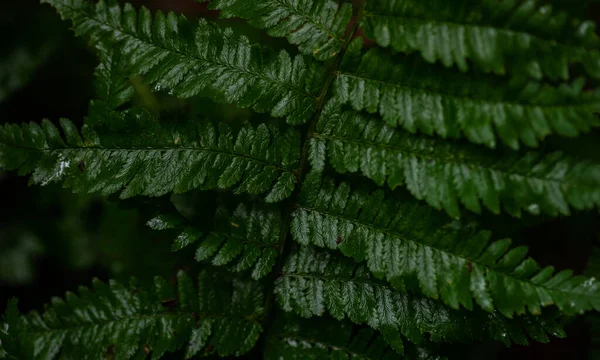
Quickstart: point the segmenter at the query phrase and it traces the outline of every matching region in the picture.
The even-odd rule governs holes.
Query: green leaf
[[[511,70],[523,73],[534,78],[569,79],[569,66],[582,63],[588,75],[600,79],[600,39],[596,33],[594,22],[578,20],[563,12],[553,9],[551,5],[533,1],[512,1],[500,2],[493,0],[472,1],[412,0],[397,2],[375,0],[369,1],[363,23],[366,34],[383,47],[391,46],[395,51],[408,52],[418,51],[428,62],[439,62],[448,67],[455,65],[463,71],[468,70],[470,62],[486,72],[504,74]]]
[[[230,0],[212,0],[208,7],[212,9],[219,9],[221,18],[240,17],[248,20],[250,24],[258,28],[267,29],[270,36],[279,37],[286,37],[290,43],[298,46],[301,53],[313,56],[319,60],[326,60],[337,55],[340,51],[344,40],[344,34],[352,14],[352,5],[347,3],[338,6],[338,2],[328,0]]]
[[[46,249],[40,238],[31,230],[33,226],[32,222],[28,222],[23,229],[17,225],[11,225],[15,220],[4,219],[4,223],[0,231],[0,283],[5,285],[9,284],[13,286],[17,285],[22,286],[29,285],[33,281],[35,274],[37,260],[40,256],[45,254]]]
[[[594,359],[600,355],[600,314],[596,313],[586,317],[585,319],[591,339],[589,359]],[[592,250],[592,253],[588,260],[585,272],[588,276],[600,277],[600,248],[598,242]]]
[[[32,173],[31,182],[44,185],[54,181],[60,181],[77,192],[98,192],[105,195],[121,191],[121,197],[126,198],[138,195],[159,196],[172,191],[179,193],[195,189],[233,188],[238,193],[262,194],[270,190],[282,173],[293,171],[299,157],[299,135],[291,129],[282,134],[276,129],[263,124],[255,128],[247,124],[236,134],[222,123],[218,132],[210,122],[189,122],[185,124],[175,121],[157,121],[144,111],[132,110],[108,123],[97,120],[93,130],[85,124],[83,128],[84,138],[80,137],[72,123],[66,120],[61,122],[65,138],[61,138],[58,129],[45,119],[41,127],[34,123],[19,126],[7,125],[0,129],[0,168],[11,170],[19,169],[21,175]],[[279,189],[277,200],[290,196],[292,188]],[[115,133],[115,126],[122,127]]]
[[[49,55],[50,51],[50,47],[46,45],[41,51],[36,52],[23,46],[19,46],[14,49],[8,54],[5,53],[0,61],[0,104],[11,97],[10,96],[23,88],[33,80],[34,75],[44,62]]]
[[[263,311],[262,289],[255,283],[230,278],[218,273],[202,272],[198,279],[199,288],[195,289],[185,273],[179,272],[177,289],[171,288],[163,279],[157,278],[154,287],[141,289],[133,279],[127,287],[111,280],[109,285],[96,280],[92,290],[81,286],[78,295],[67,291],[65,300],[55,297],[42,315],[33,312],[23,317],[25,329],[19,334],[19,339],[28,343],[36,354],[35,358],[51,360],[58,357],[63,358],[81,359],[111,354],[118,359],[130,359],[150,351],[152,359],[159,359],[166,353],[187,347],[187,359],[202,351],[207,354],[215,353],[221,356],[240,355],[250,350],[263,330],[258,320]]]
[[[105,49],[98,47],[98,52],[100,59],[100,63],[95,72],[95,89],[98,99],[106,104],[111,109],[116,109],[122,106],[131,100],[135,92],[127,74],[129,71],[122,55],[120,49]]]
[[[472,142],[492,148],[497,147],[499,141],[514,149],[518,149],[521,142],[528,146],[536,146],[547,136],[553,134],[574,137],[600,125],[597,115],[600,110],[600,92],[584,90],[585,79],[580,78],[570,83],[564,83],[557,87],[532,81],[507,80],[503,77],[473,73],[463,74],[440,66],[427,64],[415,56],[392,56],[379,49],[372,49],[363,55],[358,66],[348,66],[339,73],[333,86],[337,100],[343,103],[348,103],[356,110],[365,110],[370,113],[378,113],[388,126],[401,127],[413,133],[418,131],[429,135],[436,134],[444,138],[457,138],[463,136]]]
[[[308,69],[303,57],[297,55],[293,60],[287,52],[281,51],[275,59],[265,61],[260,46],[250,44],[247,38],[235,36],[230,28],[223,30],[203,19],[196,25],[190,23],[185,17],[157,12],[153,19],[148,9],[142,7],[139,13],[128,3],[122,9],[115,0],[99,1],[96,5],[84,0],[42,0],[57,8],[63,18],[72,20],[76,34],[92,38],[98,44],[107,48],[119,46],[132,75],[146,75],[145,80],[152,85],[155,91],[166,91],[178,97],[187,98],[200,94],[223,102],[234,103],[239,107],[250,107],[259,112],[266,112],[275,117],[286,117],[289,124],[301,124],[308,120],[315,111],[316,101],[313,92],[314,84],[306,83],[306,74],[316,69]]]
[[[430,341],[469,342],[475,340],[492,339],[503,342],[508,346],[511,342],[527,344],[527,334],[537,341],[548,342],[547,333],[560,335],[558,327],[551,317],[527,316],[509,320],[498,313],[488,313],[478,310],[471,312],[453,310],[439,303],[429,299],[396,291],[387,284],[373,278],[368,269],[346,258],[339,257],[310,247],[302,247],[298,252],[291,255],[284,266],[283,273],[276,283],[275,293],[279,304],[286,311],[293,311],[303,317],[322,316],[326,311],[338,320],[346,318],[357,324],[365,323],[376,330],[397,331],[414,343],[421,344],[425,341],[427,334]]]
[[[405,184],[412,195],[438,209],[442,209],[455,218],[460,216],[459,202],[469,210],[480,213],[482,206],[498,214],[502,205],[507,212],[519,217],[522,209],[533,214],[544,213],[553,216],[570,214],[570,207],[580,210],[594,208],[600,203],[600,165],[589,160],[575,158],[560,152],[534,152],[520,153],[503,150],[493,151],[470,145],[411,134],[401,130],[389,127],[372,117],[349,111],[343,112],[334,104],[329,104],[325,109],[318,124],[315,140],[311,145],[311,153],[323,153],[318,157],[310,157],[313,168],[322,169],[326,152],[328,161],[338,173],[358,172],[373,180],[380,186],[386,183],[392,189]]]
[[[0,320],[0,359],[17,360],[26,360],[33,359],[33,353],[32,349],[27,347],[27,343],[24,339],[22,335],[24,324],[17,306],[18,300],[13,298],[8,301],[4,314]]]
[[[338,321],[329,317],[306,320],[287,314],[277,314],[278,322],[267,338],[267,346],[265,352],[265,359],[269,360],[290,359],[344,359],[371,360],[390,360],[399,359],[439,360],[446,359],[437,355],[437,349],[433,344],[429,344],[425,347],[418,347],[408,343],[405,346],[402,357],[388,344],[385,335],[372,329],[357,326],[347,321]]]
[[[285,199],[290,196],[290,195],[296,187],[297,179],[293,173],[283,172],[273,187],[270,193],[266,196],[265,201],[268,203],[274,203],[279,202]]]
[[[444,215],[416,202],[387,196],[380,190],[370,193],[366,191],[352,191],[345,182],[338,186],[326,179],[321,183],[319,178],[313,175],[304,182],[298,208],[295,212],[291,228],[292,236],[299,244],[310,244],[331,249],[338,249],[344,254],[360,262],[365,260],[368,268],[378,278],[386,278],[395,288],[415,280],[421,292],[434,299],[440,299],[450,307],[456,309],[462,306],[469,310],[473,309],[473,298],[482,309],[491,312],[496,310],[508,317],[528,311],[535,315],[539,315],[543,306],[555,305],[566,314],[576,314],[591,310],[600,311],[600,284],[596,279],[572,275],[572,271],[562,271],[553,276],[553,267],[540,269],[534,260],[526,258],[527,249],[522,247],[509,250],[511,241],[507,239],[491,242],[491,234],[486,231],[479,231],[469,224],[451,220]],[[368,303],[367,308],[376,305]]]
[[[147,223],[156,230],[175,229],[180,232],[174,242],[172,250],[176,251],[200,241],[196,253],[196,260],[201,261],[212,259],[212,264],[217,266],[230,265],[231,271],[244,271],[252,268],[251,277],[257,280],[267,275],[271,270],[279,253],[278,248],[280,233],[280,214],[278,210],[268,206],[262,206],[256,205],[249,209],[241,203],[232,214],[222,208],[218,209],[215,218],[213,231],[203,238],[201,230],[187,223],[183,219],[167,215],[160,215]]]

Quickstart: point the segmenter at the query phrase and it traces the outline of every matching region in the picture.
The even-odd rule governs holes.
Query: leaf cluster
[[[217,22],[119,4],[116,0],[41,0],[53,6],[78,35],[92,42],[100,62],[95,74],[96,95],[80,130],[68,119],[0,127],[0,168],[29,176],[32,184],[60,183],[75,192],[127,198],[146,196],[153,201],[172,193],[191,198],[196,191],[209,192],[218,200],[212,218],[197,222],[175,206],[146,221],[151,229],[172,233],[172,250],[184,253],[193,248],[198,264],[180,271],[170,281],[158,277],[154,284],[93,281],[93,286],[51,301],[44,311],[21,315],[11,301],[0,329],[0,357],[32,359],[159,358],[172,351],[189,358],[199,355],[240,356],[252,351],[269,359],[320,358],[343,359],[442,359],[449,355],[445,345],[496,341],[508,346],[566,336],[559,317],[600,310],[600,283],[593,277],[540,265],[528,255],[528,248],[484,229],[481,217],[564,216],[598,207],[600,200],[600,162],[592,157],[577,156],[549,144],[547,137],[577,137],[599,126],[600,41],[590,21],[580,19],[580,11],[536,1],[428,1],[234,0],[215,0],[208,4],[225,18],[239,17],[273,37],[284,37],[293,47],[275,50]],[[196,116],[145,108],[136,99],[142,88],[191,103],[201,98],[252,110],[252,120],[228,124],[215,114]],[[199,273],[196,283],[188,273]]]

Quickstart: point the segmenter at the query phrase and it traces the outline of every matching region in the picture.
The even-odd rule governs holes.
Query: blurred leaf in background
[[[35,269],[34,263],[37,257],[43,253],[44,248],[39,238],[30,231],[25,228],[16,226],[14,224],[7,226],[3,226],[0,230],[0,284],[22,285],[30,283],[33,280]]]

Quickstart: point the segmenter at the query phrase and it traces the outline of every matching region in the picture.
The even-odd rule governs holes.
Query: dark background
[[[125,279],[132,274],[146,281],[155,275],[172,276],[178,268],[192,266],[189,254],[170,254],[169,249],[172,237],[151,231],[143,225],[157,207],[169,202],[169,198],[149,200],[137,199],[120,202],[115,198],[103,199],[92,196],[75,195],[55,184],[44,188],[27,186],[27,178],[0,172],[0,310],[10,297],[19,297],[21,311],[38,310],[53,296],[63,296],[66,290],[74,290],[80,285],[88,285],[93,277]],[[92,82],[96,59],[90,46],[70,32],[68,23],[61,21],[53,9],[34,0],[3,1],[0,7],[0,25],[4,39],[0,46],[0,123],[39,122],[43,117],[56,121],[62,116],[81,124],[86,113],[89,101],[93,96]],[[549,219],[542,217],[526,217],[519,221],[508,217],[482,216],[486,226],[531,247],[533,257],[543,265],[549,264],[582,272],[597,240],[599,222],[597,212],[579,212],[568,218]],[[528,347],[515,346],[510,350],[495,344],[482,344],[469,348],[469,357],[475,359],[587,359],[591,343],[590,333],[584,317],[565,320],[568,339],[555,339],[549,344],[534,344]],[[134,5],[145,5],[153,9],[172,10],[185,13],[190,17],[202,16],[214,18],[217,14],[190,0],[134,0]],[[269,39],[260,32],[245,27],[249,36],[279,45],[282,41]],[[194,196],[174,199],[183,207],[192,206]],[[572,142],[555,140],[557,146],[581,148]],[[586,141],[594,143],[598,133],[587,136]],[[171,104],[168,99],[159,99],[159,104]]]

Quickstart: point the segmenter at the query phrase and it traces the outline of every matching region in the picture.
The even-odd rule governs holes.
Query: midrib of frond
[[[582,52],[591,51],[598,52],[598,49],[590,49],[583,46],[576,46],[559,40],[547,38],[539,35],[530,33],[526,31],[522,31],[499,27],[466,22],[464,23],[448,20],[429,19],[415,16],[381,14],[379,13],[365,11],[365,17],[380,18],[391,18],[400,20],[404,23],[411,23],[445,25],[450,27],[461,28],[468,28],[477,29],[481,31],[492,31],[517,37],[518,36],[526,36],[529,40],[530,44],[536,42],[551,46],[555,46],[557,45],[568,51],[568,50]]]
[[[480,99],[469,96],[454,94],[440,90],[434,90],[404,83],[398,83],[391,81],[380,80],[354,73],[346,72],[339,72],[338,76],[358,79],[368,82],[374,82],[383,85],[405,90],[423,93],[432,96],[440,96],[443,98],[451,98],[469,102],[491,106],[498,106],[527,109],[525,108],[553,109],[588,110],[600,111],[600,105],[594,101],[571,104],[551,104],[523,103],[498,99]]]
[[[325,275],[316,275],[312,273],[297,272],[293,272],[287,273],[284,272],[281,276],[281,278],[299,278],[338,282],[351,283],[361,285],[368,285],[370,286],[388,289],[391,287],[387,285],[379,282],[371,280],[337,276]]]
[[[261,159],[251,157],[247,155],[208,148],[186,147],[179,147],[173,148],[165,147],[143,148],[125,148],[117,147],[113,148],[95,147],[67,148],[39,149],[16,145],[6,144],[10,147],[26,150],[33,152],[40,152],[52,154],[77,153],[80,152],[98,152],[102,153],[109,152],[130,152],[133,154],[159,152],[195,152],[220,155],[224,155],[232,157],[242,158],[250,162],[258,163],[266,167],[271,167],[283,172],[293,173],[293,169],[284,168],[277,164],[267,162]]]
[[[26,333],[35,336],[42,336],[46,334],[65,333],[80,331],[84,329],[98,327],[108,327],[120,323],[129,322],[133,320],[137,320],[141,322],[145,320],[172,319],[189,319],[193,323],[209,320],[222,319],[233,319],[242,320],[255,323],[259,325],[259,322],[246,316],[237,316],[221,314],[216,314],[212,313],[208,314],[203,314],[191,311],[189,312],[184,312],[165,314],[141,314],[119,317],[121,318],[106,321],[96,322],[88,322],[77,325],[66,326],[59,328],[52,328],[44,329],[28,332]],[[197,316],[199,320],[195,320]]]
[[[307,131],[305,136],[298,167],[293,172],[299,181],[293,194],[287,201],[283,208],[287,210],[281,220],[280,239],[278,243],[279,253],[277,260],[272,272],[270,286],[268,290],[265,305],[265,329],[270,329],[274,316],[273,312],[271,308],[275,295],[275,291],[276,279],[282,274],[285,263],[283,255],[286,249],[286,244],[290,233],[291,225],[294,209],[298,204],[301,189],[304,182],[308,160],[310,141],[308,141],[316,129],[318,121],[325,107],[328,94],[333,90],[332,86],[338,70],[342,66],[342,61],[349,44],[359,27],[360,21],[364,12],[364,2],[356,15],[357,20],[344,42],[327,77],[320,91],[315,112],[309,122]]]
[[[217,62],[212,58],[204,58],[197,56],[198,54],[183,53],[177,49],[161,46],[155,43],[143,39],[137,36],[136,34],[127,32],[121,28],[113,26],[113,24],[106,22],[102,22],[95,17],[79,9],[62,5],[66,8],[81,15],[86,15],[86,21],[92,21],[100,25],[101,27],[106,28],[115,33],[122,34],[121,39],[128,38],[147,45],[169,52],[198,61],[209,63],[228,68],[233,72],[248,75],[260,80],[261,79],[267,79],[271,82],[290,89],[304,96],[315,99],[314,95],[307,92],[305,90],[280,81],[267,75],[269,74],[250,71],[246,69],[236,68],[227,63],[222,62],[222,63]],[[193,69],[186,71],[186,74],[193,70]]]
[[[559,288],[560,284],[556,288],[534,283],[505,273],[489,266],[481,263],[476,260],[467,258],[450,252],[445,249],[407,237],[407,236],[391,230],[376,227],[370,224],[365,223],[358,220],[348,218],[317,209],[300,205],[298,205],[298,208],[317,213],[323,216],[334,218],[339,221],[351,223],[357,227],[366,228],[374,232],[378,232],[389,236],[390,240],[399,239],[402,241],[414,243],[420,246],[427,247],[435,251],[446,254],[450,257],[461,259],[468,263],[476,265],[489,271],[493,271],[501,276],[512,279],[522,284],[528,284],[536,288],[541,288],[546,290],[551,293],[560,293],[570,297],[574,294],[586,297],[595,301],[600,301],[600,294],[596,296],[590,295],[589,293],[577,291],[576,289],[570,289],[566,291]],[[370,282],[368,283],[380,285],[382,285],[374,282]]]
[[[558,178],[546,177],[541,177],[537,175],[529,173],[524,174],[504,169],[499,169],[493,166],[487,166],[484,164],[476,162],[466,157],[460,161],[455,160],[456,158],[451,155],[441,156],[436,156],[432,154],[416,151],[414,149],[397,147],[375,143],[369,141],[350,139],[337,136],[314,133],[315,138],[320,139],[344,142],[372,148],[377,148],[387,150],[396,153],[409,154],[425,160],[437,162],[445,164],[450,164],[462,166],[467,166],[472,169],[483,170],[494,172],[498,172],[511,177],[516,177],[520,180],[524,181],[528,179],[538,180],[544,182],[554,183],[558,185],[572,184],[574,182]],[[543,158],[544,154],[539,152],[538,159]],[[583,186],[594,186],[594,184],[580,184]]]

